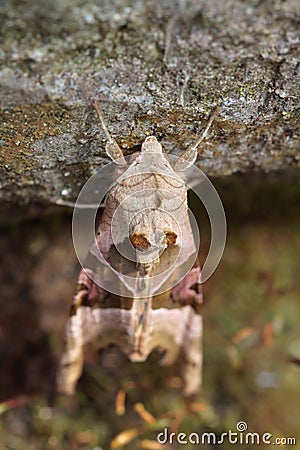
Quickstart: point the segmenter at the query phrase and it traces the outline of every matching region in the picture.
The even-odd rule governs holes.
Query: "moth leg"
[[[57,376],[57,390],[61,393],[72,395],[74,393],[77,382],[82,373],[84,358],[83,346],[82,341],[78,335],[78,323],[74,323],[74,320],[78,322],[78,317],[75,315],[68,318],[66,341],[65,351],[62,356]]]
[[[202,316],[191,309],[189,321],[187,321],[187,325],[182,347],[183,362],[181,371],[184,384],[184,395],[191,395],[199,390],[202,380],[202,361],[203,357],[202,352]]]
[[[111,135],[104,121],[102,114],[98,105],[96,101],[95,100],[92,104],[92,105],[96,111],[101,123],[104,132],[108,141],[106,145],[106,154],[117,164],[122,165],[126,165],[126,162],[123,153],[121,149],[115,140]]]
[[[216,107],[211,116],[206,127],[197,140],[188,147],[179,158],[176,163],[174,167],[174,171],[181,171],[185,170],[194,163],[197,157],[198,153],[198,147],[202,141],[206,136],[216,116],[220,110],[220,106]]]

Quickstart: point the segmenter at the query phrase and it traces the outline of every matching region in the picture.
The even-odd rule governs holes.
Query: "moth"
[[[193,143],[172,166],[155,136],[149,136],[144,140],[139,154],[126,161],[121,149],[109,133],[97,104],[92,104],[97,112],[107,139],[106,153],[116,164],[114,179],[107,194],[104,209],[87,256],[78,278],[77,289],[73,299],[65,331],[65,349],[61,359],[57,377],[58,391],[72,395],[83,368],[85,346],[92,342],[99,350],[113,343],[126,354],[130,361],[143,362],[154,349],[161,349],[164,353],[160,364],[171,365],[180,360],[180,375],[183,380],[185,395],[191,395],[197,391],[201,383],[202,357],[202,325],[201,306],[203,301],[200,280],[200,269],[197,257],[198,248],[195,242],[188,212],[187,189],[183,176],[188,167],[193,164],[197,156],[197,148],[212,122],[212,116],[202,136]]]

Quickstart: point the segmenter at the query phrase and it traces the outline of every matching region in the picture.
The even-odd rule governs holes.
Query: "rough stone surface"
[[[97,2],[76,0],[34,1],[2,0],[0,6],[0,78],[1,118],[0,201],[27,203],[34,201],[47,204],[60,199],[74,201],[84,181],[106,161],[103,150],[105,139],[90,103],[95,99],[99,102],[112,133],[126,152],[135,151],[147,135],[154,134],[161,140],[167,152],[178,154],[197,137],[216,105],[221,103],[221,110],[207,138],[201,145],[198,164],[209,176],[222,177],[235,173],[259,171],[268,172],[286,171],[299,166],[299,82],[300,74],[299,51],[299,4],[297,0],[197,1],[154,0],[150,2],[118,0]]]

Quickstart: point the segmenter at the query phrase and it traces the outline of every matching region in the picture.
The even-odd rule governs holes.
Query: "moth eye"
[[[168,232],[165,232],[166,240],[168,246],[173,245],[176,243],[177,237],[176,233],[170,231],[166,231]]]
[[[146,249],[151,245],[145,236],[145,235],[138,233],[134,233],[134,234],[130,236],[130,239],[131,243],[135,248]]]

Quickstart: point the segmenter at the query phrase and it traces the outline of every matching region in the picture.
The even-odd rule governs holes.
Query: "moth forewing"
[[[117,271],[121,281],[131,292],[132,297],[136,295],[135,286],[127,275],[136,271],[135,262],[144,265],[165,260],[161,265],[157,264],[153,272],[152,295],[157,294],[160,288],[172,274],[170,270],[166,272],[166,258],[176,257],[178,267],[197,254],[197,250],[192,237],[192,232],[188,215],[186,186],[181,177],[175,173],[162,151],[152,152],[148,148],[151,143],[151,150],[159,145],[154,137],[150,137],[151,141],[131,165],[115,181],[107,196],[106,204],[98,230],[95,244],[92,246],[91,253],[103,264],[109,263]],[[169,245],[180,249],[179,256],[173,251],[163,253]],[[122,264],[115,253],[116,246],[120,255]],[[183,242],[183,236],[190,236],[191,238]],[[167,264],[171,266],[171,259]]]
[[[66,349],[61,361],[58,382],[60,390],[69,393],[73,392],[82,370],[84,345],[95,340],[99,349],[111,344],[119,346],[131,361],[144,361],[154,348],[160,348],[166,351],[162,364],[171,364],[181,358],[181,374],[185,384],[184,392],[189,395],[197,390],[201,381],[201,371],[202,351],[201,347],[202,325],[199,306],[202,302],[202,296],[199,289],[200,269],[196,262],[197,250],[188,213],[187,188],[182,178],[171,166],[155,137],[149,136],[143,143],[141,152],[127,168],[123,162],[107,195],[105,206],[96,234],[78,281],[78,289],[75,295],[66,328]],[[114,142],[106,129],[107,138]],[[115,153],[119,158],[121,153],[117,149]]]

